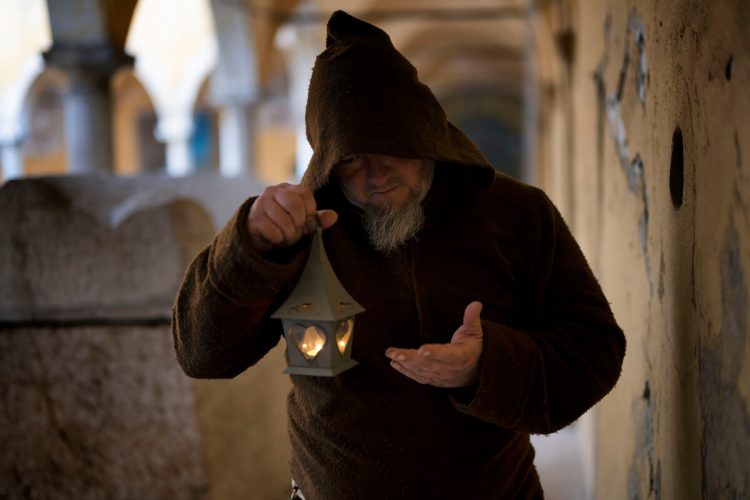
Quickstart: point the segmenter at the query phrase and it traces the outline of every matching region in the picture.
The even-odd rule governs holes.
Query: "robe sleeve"
[[[452,404],[460,411],[507,429],[532,433],[552,433],[573,422],[612,389],[619,377],[625,351],[625,337],[614,318],[606,298],[578,246],[558,211],[542,193],[538,222],[530,226],[529,259],[524,266],[530,270],[526,276],[527,328],[519,329],[483,319],[484,345],[478,386],[452,394]]]
[[[255,198],[251,198],[242,205],[209,246],[196,257],[186,271],[172,310],[172,326],[174,345],[178,361],[187,375],[198,378],[232,378],[256,363],[279,342],[282,331],[281,322],[269,318],[294,283],[304,262],[305,253],[303,241],[285,250],[268,255],[261,255],[252,248],[246,222],[248,212]]]

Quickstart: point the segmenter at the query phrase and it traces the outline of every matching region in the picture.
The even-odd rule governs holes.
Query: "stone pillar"
[[[523,127],[522,140],[521,178],[525,182],[535,185],[539,184],[538,162],[539,158],[537,153],[539,125],[539,78],[537,64],[537,58],[538,50],[535,39],[538,29],[537,12],[534,6],[535,0],[527,0],[526,32],[524,43],[523,102],[522,129]]]
[[[111,171],[113,167],[110,80],[115,71],[122,67],[132,65],[132,58],[106,44],[68,46],[56,44],[44,55],[47,63],[64,71],[69,81],[68,87],[63,96],[66,146],[66,161],[69,171],[75,173],[102,171]]]
[[[208,215],[195,203],[151,196],[132,199],[137,192],[150,193],[146,183],[106,176],[31,178],[7,182],[0,190],[0,380],[0,428],[0,497],[123,498],[200,498],[207,489],[191,384],[176,366],[169,327],[169,307],[186,261],[209,239],[214,227]]]
[[[21,140],[14,140],[0,143],[0,150],[2,151],[0,159],[0,163],[2,166],[2,179],[7,181],[8,180],[19,178],[23,176],[23,159],[21,149]]]
[[[252,104],[257,98],[259,85],[256,51],[251,29],[252,23],[247,11],[247,3],[243,0],[211,0],[211,4],[219,51],[218,64],[211,77],[210,100],[218,110],[219,120],[220,172],[227,177],[233,177],[251,172],[253,136],[253,122],[254,109]]]
[[[156,139],[164,143],[166,148],[166,170],[169,175],[177,177],[186,175],[192,171],[194,163],[190,149],[190,140],[193,130],[192,109],[180,109],[171,114],[162,113],[158,120],[155,132]]]
[[[46,0],[53,45],[44,55],[46,63],[63,71],[68,78],[69,85],[63,97],[67,162],[68,170],[77,173],[99,171],[109,171],[113,169],[110,81],[114,73],[119,69],[133,64],[133,59],[126,55],[123,48],[136,0],[121,0],[117,2],[103,2],[95,0]]]
[[[317,55],[320,51],[321,44],[324,39],[320,26],[314,23],[305,23],[301,24],[288,24],[281,27],[277,34],[275,42],[287,55],[288,72],[290,79],[290,88],[289,103],[294,123],[296,136],[296,178],[301,178],[305,171],[312,156],[313,151],[306,138],[305,123],[305,110],[307,99],[307,93],[314,63]],[[300,10],[303,15],[306,10],[315,9],[311,2],[305,2]]]
[[[251,140],[250,107],[241,102],[227,104],[219,108],[219,132],[220,154],[220,172],[226,177],[235,177],[248,172],[251,164]]]

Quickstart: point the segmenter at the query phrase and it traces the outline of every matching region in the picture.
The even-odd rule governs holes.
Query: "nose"
[[[377,185],[385,183],[391,172],[391,166],[385,157],[376,155],[366,155],[364,165],[368,181]]]

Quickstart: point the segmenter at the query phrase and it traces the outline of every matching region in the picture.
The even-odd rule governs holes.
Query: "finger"
[[[463,352],[456,344],[425,344],[419,348],[420,355],[433,361],[451,365],[456,364],[461,364],[464,360]]]
[[[316,204],[314,196],[309,188],[303,185],[298,184],[296,185],[286,185],[287,190],[296,194],[300,197],[304,204],[304,209],[306,214],[309,215],[315,212],[316,208]]]
[[[385,350],[385,355],[391,359],[398,362],[403,362],[410,358],[417,356],[417,349],[410,349],[392,348],[392,347]]]
[[[302,231],[301,227],[296,225],[291,215],[277,203],[270,203],[265,208],[264,212],[269,221],[276,225],[283,234],[283,239],[281,243],[291,244],[295,242],[301,237]]]
[[[481,331],[481,320],[480,315],[483,308],[482,302],[474,301],[467,306],[464,313],[463,322],[463,326],[469,331],[474,332]]]
[[[400,349],[390,348],[386,351],[386,355],[392,360],[404,366],[413,372],[426,375],[430,375],[447,371],[453,369],[442,363],[422,354],[421,349],[417,350],[413,349]]]
[[[265,250],[267,245],[280,245],[284,240],[284,234],[279,227],[275,224],[266,216],[263,215],[254,219],[250,223],[250,232],[251,236],[259,238],[265,243],[261,249]]]
[[[268,216],[266,212],[266,207],[269,203],[273,203],[272,196],[267,190],[254,202],[250,209],[247,220],[247,225],[249,233],[260,250],[268,250],[266,247],[281,244],[284,239],[284,234],[278,226]]]
[[[455,381],[457,377],[454,373],[430,373],[413,369],[408,366],[392,360],[391,366],[405,376],[421,384],[426,384],[444,388],[459,386]]]
[[[290,189],[279,189],[274,192],[273,201],[283,210],[287,213],[293,222],[294,226],[301,228],[305,223],[305,221],[309,213],[307,211],[306,202],[300,194]]]
[[[434,381],[433,378],[423,373],[413,369],[401,363],[395,361],[391,361],[391,366],[402,374],[415,381],[421,384],[433,384]]]

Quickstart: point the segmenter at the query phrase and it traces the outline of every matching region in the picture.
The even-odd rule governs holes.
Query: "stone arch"
[[[123,68],[116,73],[112,80],[112,110],[114,146],[114,171],[118,174],[130,174],[146,171],[159,171],[163,169],[165,160],[165,149],[163,144],[157,141],[154,132],[157,122],[157,118],[154,105],[147,90],[132,68]]]
[[[451,121],[469,135],[497,169],[518,178],[522,177],[521,165],[524,53],[523,43],[525,22],[523,18],[512,17],[503,19],[438,22],[428,22],[393,42],[418,69],[421,80],[431,88],[445,109]]]
[[[29,86],[23,100],[23,108],[20,125],[23,129],[23,138],[21,146],[21,152],[23,160],[23,175],[56,174],[62,174],[66,172],[66,144],[64,132],[64,125],[63,96],[68,84],[67,76],[58,69],[47,67],[35,77]]]

